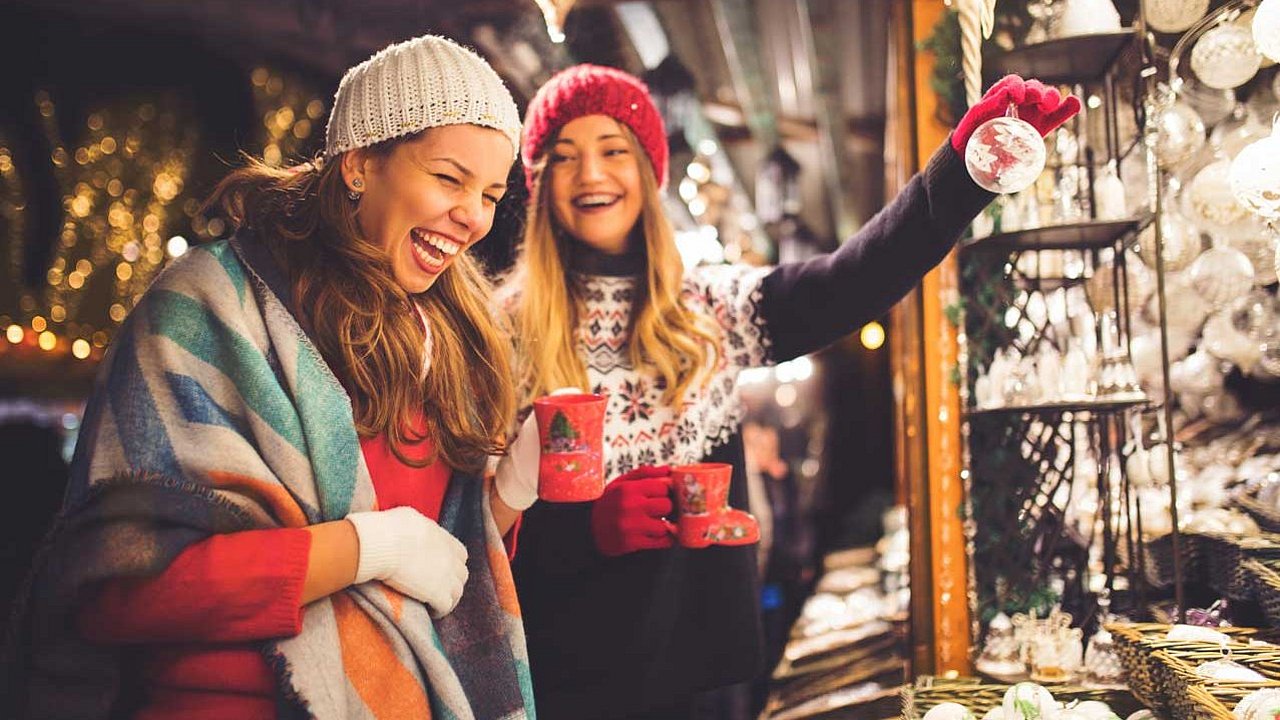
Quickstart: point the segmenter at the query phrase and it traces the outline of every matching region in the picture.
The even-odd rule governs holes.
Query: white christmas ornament
[[[957,703],[951,702],[945,702],[937,705],[930,709],[924,716],[924,720],[974,720],[974,715],[965,707]]]
[[[1143,4],[1147,24],[1153,29],[1162,33],[1179,33],[1185,31],[1203,17],[1209,6],[1209,0],[1144,0]]]
[[[1252,28],[1252,33],[1258,52],[1275,62],[1280,62],[1280,0],[1263,0],[1257,9],[1253,19]]]
[[[1231,162],[1226,160],[1219,160],[1206,166],[1198,172],[1183,193],[1183,208],[1185,215],[1203,231],[1223,235],[1229,235],[1233,226],[1249,217],[1250,209],[1239,201],[1232,191],[1230,182]]]
[[[1051,693],[1044,687],[1035,683],[1027,682],[1020,682],[1009,688],[1005,693],[1002,705],[1005,720],[1040,720],[1054,716],[1058,710],[1058,706]]]
[[[1188,272],[1193,288],[1214,309],[1223,308],[1244,295],[1251,289],[1254,277],[1253,265],[1243,253],[1229,246],[1218,245],[1206,251],[1193,263]]]
[[[1159,166],[1163,169],[1169,169],[1188,159],[1205,145],[1205,125],[1197,111],[1184,101],[1176,101],[1160,112],[1156,122],[1156,153]]]
[[[1201,253],[1202,246],[1199,234],[1187,221],[1166,210],[1160,220],[1160,227],[1162,236],[1164,267],[1165,272],[1177,272],[1189,267]],[[1139,235],[1139,257],[1148,268],[1156,268],[1156,246],[1155,223],[1151,223]]]
[[[995,118],[984,123],[976,129],[966,145],[965,162],[970,175],[978,185],[991,192],[1003,194],[1015,193],[1030,187],[1043,171],[1046,161],[1046,147],[1038,131],[1030,124],[1018,118],[1014,115]]]
[[[1061,37],[1116,31],[1121,28],[1120,15],[1110,0],[1069,0],[1056,25],[1057,35]]]
[[[1239,203],[1253,212],[1271,221],[1280,219],[1280,119],[1276,119],[1271,135],[1250,145],[1240,152],[1232,163],[1229,172],[1229,187]]]
[[[1228,89],[1238,87],[1254,77],[1260,67],[1262,58],[1259,54],[1250,31],[1236,24],[1224,24],[1206,32],[1196,43],[1191,53],[1190,63],[1192,69],[1204,84],[1217,89]]]

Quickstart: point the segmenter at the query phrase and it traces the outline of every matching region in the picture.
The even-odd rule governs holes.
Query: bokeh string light
[[[201,241],[223,237],[230,231],[223,219],[200,216],[201,199],[192,188],[192,169],[203,149],[197,119],[189,115],[177,92],[127,96],[93,108],[83,119],[75,146],[63,139],[64,122],[52,93],[42,90],[32,97],[50,153],[47,159],[57,184],[62,215],[41,287],[31,287],[24,276],[27,244],[42,240],[27,237],[29,195],[14,154],[24,152],[0,132],[0,227],[6,247],[8,281],[0,298],[0,354],[19,353],[18,361],[99,360],[115,332],[164,264],[188,250],[188,236]],[[245,79],[252,87],[256,115],[262,119],[247,150],[274,167],[288,164],[305,155],[321,132],[327,104],[302,80],[258,66]]]

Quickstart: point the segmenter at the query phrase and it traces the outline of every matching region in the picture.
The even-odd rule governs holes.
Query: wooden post
[[[958,266],[954,252],[923,280],[921,287],[894,309],[890,336],[897,410],[895,448],[899,492],[911,512],[912,548],[912,654],[915,674],[971,673],[967,559],[961,513],[963,503],[960,390],[955,383],[957,356],[957,329],[947,320],[946,309],[958,298]],[[909,32],[895,32],[896,54],[894,68],[907,76],[897,78],[898,95],[891,96],[893,165],[903,168],[908,157],[916,172],[947,139],[948,129],[936,120],[937,98],[928,84],[933,65],[932,55],[915,51],[916,44],[928,37],[946,9],[942,0],[912,0],[910,7],[894,10],[895,28],[909,28]],[[891,173],[889,187],[894,193],[902,186]],[[902,88],[910,88],[913,95],[903,103]],[[910,114],[911,134],[907,135],[905,113]]]

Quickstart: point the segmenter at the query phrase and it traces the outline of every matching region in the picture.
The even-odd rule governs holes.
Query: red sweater
[[[157,577],[111,581],[99,587],[80,607],[79,626],[87,640],[107,644],[149,645],[140,671],[148,696],[134,720],[275,720],[276,682],[254,642],[297,635],[302,627],[301,598],[312,536],[303,528],[250,531],[213,536],[186,549]],[[381,510],[408,505],[437,520],[448,484],[450,470],[441,462],[417,469],[399,462],[382,437],[360,442]]]

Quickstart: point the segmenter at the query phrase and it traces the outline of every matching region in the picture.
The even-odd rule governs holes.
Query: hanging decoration
[[[535,0],[543,14],[550,40],[557,44],[565,42],[564,26],[568,15],[577,0]]]
[[[959,8],[959,17],[961,33],[962,67],[964,79],[966,101],[969,106],[973,106],[982,98],[982,63],[981,50],[982,40],[990,37],[994,27],[995,9],[997,0],[961,0]]]
[[[1016,106],[1011,104],[1007,115],[987,121],[977,128],[966,145],[965,162],[970,175],[978,185],[992,192],[1005,194],[1016,193],[1026,189],[1034,183],[1044,169],[1047,157],[1046,147],[1039,133],[1033,126],[1017,117]]]
[[[1261,65],[1261,59],[1250,31],[1236,24],[1223,24],[1207,32],[1196,42],[1190,57],[1191,68],[1204,84],[1216,89],[1231,89],[1244,84],[1254,77]]]
[[[1209,6],[1209,0],[1144,0],[1143,5],[1145,18],[1149,27],[1161,33],[1180,33],[1188,29],[1204,16]]]
[[[1237,155],[1230,168],[1229,177],[1230,189],[1239,203],[1274,225],[1280,218],[1280,113],[1274,121],[1271,135],[1248,146]]]
[[[1254,16],[1252,24],[1252,35],[1258,51],[1273,62],[1280,62],[1280,0],[1262,0]]]

